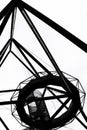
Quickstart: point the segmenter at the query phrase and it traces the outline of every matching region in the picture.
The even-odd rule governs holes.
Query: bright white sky
[[[46,44],[54,57],[61,70],[67,73],[72,75],[80,80],[86,92],[87,92],[87,54],[74,45],[69,41],[52,29],[36,18],[34,17],[30,14],[31,17],[46,43]],[[23,0],[53,20],[78,37],[86,43],[87,43],[87,0]],[[19,83],[23,80],[30,76],[29,75],[29,74],[25,68],[11,55],[10,54],[8,58],[6,61],[0,69],[0,88],[3,89],[16,88]],[[30,31],[25,22],[22,18],[19,12],[18,11],[17,21],[15,29],[14,37],[19,41],[21,42],[23,46],[24,46],[33,52],[48,64],[51,66],[49,61],[48,60],[45,56],[43,51],[42,51],[35,38],[30,33]],[[0,112],[1,117],[4,119],[11,130],[20,130],[22,129],[18,123],[11,115],[10,111],[10,107],[4,106],[6,107],[1,107]],[[8,24],[1,37],[0,38],[0,51],[3,46],[9,37],[10,27],[10,19],[8,23]],[[66,129],[65,127],[60,129],[61,130],[77,130],[75,129],[86,130],[75,120],[74,122],[69,125],[66,126]],[[0,11],[1,11],[10,0],[0,0]],[[84,109],[87,114],[86,105],[87,107],[87,97],[86,99]],[[2,100],[2,96],[0,96],[1,101]],[[3,129],[1,125],[1,129],[4,130],[4,127]],[[26,33],[28,35],[23,35]],[[15,48],[13,48],[15,51],[16,52]]]

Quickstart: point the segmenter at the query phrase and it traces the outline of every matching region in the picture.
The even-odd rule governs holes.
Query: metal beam
[[[0,26],[0,35],[1,35],[5,27],[6,23],[7,23],[10,16],[12,12],[12,8],[11,8],[6,15],[3,20]]]
[[[15,24],[16,19],[17,7],[15,7],[12,13],[11,26],[10,38],[12,39],[13,37]]]
[[[2,101],[4,102],[0,102],[0,105],[8,105],[15,104],[19,101]]]
[[[9,39],[3,48],[0,53],[0,63],[3,58],[11,42],[10,39]]]
[[[28,15],[24,9],[22,9],[21,5],[19,8],[26,21],[30,27],[37,39],[45,52],[49,59],[52,64],[57,72],[60,76],[64,83],[67,90],[68,91],[71,93],[72,93],[70,89],[69,88],[68,84],[67,84],[64,76],[62,72],[57,64],[49,50],[46,45],[38,31],[33,23]]]
[[[71,33],[61,26],[55,22],[53,21],[49,18],[35,9],[29,5],[22,1],[20,1],[20,3],[22,7],[23,8],[24,8],[30,12],[45,23],[51,27],[62,35],[73,43],[81,49],[87,53],[87,44],[81,40]]]
[[[8,56],[10,52],[9,50],[8,52],[0,64],[0,68]]]
[[[82,107],[80,107],[80,111],[86,122],[87,122],[87,117],[85,113],[84,112]]]
[[[20,91],[22,89],[12,89],[10,90],[0,90],[0,93],[4,93],[11,92]]]
[[[30,53],[19,43],[14,39],[11,41],[13,41],[15,45],[19,46],[30,58],[31,56],[31,60],[32,59],[44,70],[49,74],[52,75],[50,71],[37,60],[34,56]]]
[[[21,49],[18,45],[17,47],[17,43],[16,46],[22,55],[29,65],[33,70],[34,71],[36,76],[34,77],[39,77],[39,75],[35,68],[34,67],[28,59],[24,53],[22,49],[21,51]]]
[[[9,129],[5,122],[3,121],[1,117],[0,116],[0,120],[3,125],[4,126],[6,130],[10,130]]]
[[[12,39],[9,39],[0,52],[0,58],[5,49],[9,44],[11,40]]]
[[[22,60],[12,51],[10,52],[15,56],[16,60],[17,58],[19,62],[20,60],[20,64],[21,62],[23,66],[30,72],[32,73],[30,74],[34,74],[32,75],[36,76],[33,72]]]
[[[62,104],[56,112],[51,116],[50,120],[53,120],[58,114],[66,105],[70,100],[69,98],[67,99],[66,100],[63,104],[62,102]]]
[[[57,96],[53,97],[55,96],[43,97],[39,98],[35,97],[31,97],[29,100],[29,104],[30,103],[34,101],[40,101],[49,100],[53,100],[59,98],[57,99],[61,98],[65,98],[67,96],[65,95],[58,95],[60,96]],[[0,105],[8,105],[15,104],[19,102],[28,102],[28,98],[27,100],[19,100],[18,102],[18,100],[4,101],[0,102]],[[19,90],[18,89],[18,91],[19,91]],[[70,100],[70,99],[69,98],[69,100]]]
[[[13,1],[9,2],[7,6],[0,12],[0,20],[7,14],[10,9],[11,8],[12,8]]]
[[[75,115],[75,119],[77,119],[77,120],[83,127],[87,129],[87,126],[76,116]],[[62,105],[63,103],[61,100],[57,98],[58,102],[59,101]],[[49,89],[48,90],[54,95],[52,96],[57,96]],[[68,110],[69,109],[65,104],[65,108]]]

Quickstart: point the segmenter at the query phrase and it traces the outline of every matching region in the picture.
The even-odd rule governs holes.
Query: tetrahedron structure
[[[21,0],[13,0],[1,11],[0,16],[1,23],[0,28],[0,34],[1,36],[11,15],[11,23],[10,36],[9,38],[0,52],[0,68],[10,53],[17,58],[20,63],[30,72],[32,76],[27,79],[23,81],[18,85],[17,89],[9,90],[4,90],[0,91],[0,93],[7,92],[13,92],[13,94],[10,101],[6,101],[0,102],[0,105],[11,105],[11,108],[12,114],[19,123],[29,129],[34,130],[49,130],[57,128],[60,128],[71,122],[75,119],[78,120],[87,130],[87,126],[82,122],[78,116],[80,112],[87,122],[87,118],[83,110],[85,95],[84,89],[79,81],[79,80],[72,76],[61,71],[59,67],[53,57],[51,53],[47,47],[43,39],[35,26],[34,22],[31,19],[28,13],[29,12],[34,15],[48,25],[54,29],[61,34],[80,48],[84,51],[87,52],[87,45],[82,41],[62,27],[29,5],[23,1]],[[29,27],[32,31],[37,40],[47,56],[54,68],[54,71],[51,71],[44,65],[30,52],[18,41],[14,38],[14,33],[16,21],[16,18],[17,12],[19,10]],[[27,63],[27,64],[14,52],[13,47],[14,45],[16,49],[17,49]],[[32,63],[31,60],[37,64],[43,71],[40,73]],[[57,104],[54,110],[53,104]],[[5,128],[8,130],[8,126],[7,128],[5,124]],[[52,110],[50,109],[52,106]]]

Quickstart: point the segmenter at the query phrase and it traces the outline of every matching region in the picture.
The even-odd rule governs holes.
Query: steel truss
[[[3,48],[0,52],[0,68],[10,53],[14,55],[21,63],[24,67],[25,66],[28,71],[34,76],[36,80],[39,79],[41,79],[41,74],[37,72],[36,68],[32,65],[28,58],[29,57],[38,65],[41,67],[46,74],[46,76],[48,75],[52,78],[54,78],[54,74],[47,69],[40,61],[35,58],[35,56],[28,51],[13,37],[14,33],[15,23],[16,19],[16,15],[17,9],[19,9],[22,15],[31,29],[37,39],[48,57],[54,67],[57,74],[61,80],[61,81],[63,85],[64,92],[60,90],[57,89],[57,90],[66,95],[61,95],[57,96],[50,90],[55,88],[48,88],[44,89],[43,95],[42,97],[38,99],[34,98],[30,98],[33,100],[29,102],[31,102],[38,100],[43,101],[41,100],[46,100],[57,99],[61,102],[61,106],[53,115],[50,120],[53,120],[58,113],[64,108],[66,108],[68,112],[68,108],[66,104],[72,99],[75,98],[72,96],[74,96],[73,92],[79,93],[76,91],[80,89],[75,89],[75,91],[70,88],[70,86],[74,86],[68,79],[65,75],[60,69],[53,57],[46,45],[44,41],[36,28],[34,24],[27,13],[27,11],[31,12],[34,15],[41,20],[54,29],[73,43],[84,51],[87,52],[87,47],[86,43],[85,43],[72,34],[62,27],[35,9],[21,0],[13,0],[1,11],[0,16],[0,20],[2,20],[2,22],[0,26],[0,35],[2,34],[7,23],[11,15],[12,15],[11,26],[10,37],[9,39]],[[86,122],[87,122],[87,117],[84,112],[83,109],[82,105],[79,105],[79,107],[77,107],[77,110],[74,116],[87,130],[87,127],[78,117],[76,113],[78,112],[78,109],[83,116]],[[18,100],[13,100],[11,99],[10,101],[6,101],[0,102],[0,105],[7,105],[16,104],[19,108],[19,104],[24,102],[28,102],[26,99]],[[28,64],[29,66],[26,65],[15,53],[12,49],[13,43],[17,49],[21,54]],[[16,88],[18,89],[8,90],[1,90],[0,93],[17,92],[20,96],[20,90],[21,92],[22,88]],[[52,96],[46,97],[44,97],[44,92],[45,94],[46,89],[49,89],[50,93],[51,91]],[[68,99],[63,103],[60,99],[66,97],[68,97]],[[8,128],[1,118],[0,119],[5,128],[8,130]],[[82,88],[84,96],[85,98],[85,93],[83,88]],[[42,76],[43,78],[45,77],[43,76]],[[79,100],[79,97],[78,98]]]

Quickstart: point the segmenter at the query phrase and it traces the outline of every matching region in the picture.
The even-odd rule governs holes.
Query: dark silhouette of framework
[[[62,72],[51,54],[44,41],[26,11],[27,10],[51,27],[61,34],[80,48],[84,51],[87,52],[87,45],[82,41],[72,34],[56,23],[50,19],[21,0],[12,0],[0,13],[0,20],[2,20],[0,27],[0,35],[2,34],[10,16],[12,15],[11,28],[10,37],[9,39],[3,48],[0,52],[0,67],[1,67],[9,54],[12,53],[28,70],[33,76],[28,79],[28,81],[23,88],[19,87],[17,89],[7,90],[1,90],[0,93],[13,92],[15,92],[14,93],[10,101],[6,101],[0,102],[0,105],[11,105],[15,104],[16,106],[16,110],[21,121],[27,125],[31,127],[29,128],[32,129],[36,128],[42,130],[49,130],[55,128],[59,128],[65,125],[70,122],[72,122],[75,117],[87,130],[87,126],[78,118],[78,114],[81,113],[87,123],[87,117],[84,112],[83,110],[83,106],[81,102],[80,96],[80,92],[83,93],[84,100],[85,96],[85,92],[81,85],[81,92],[78,86],[77,88],[72,82],[71,82],[67,76],[71,76],[70,77],[71,80],[72,76],[69,75]],[[16,16],[17,8],[18,8],[29,26],[37,39],[48,57],[55,69],[55,72],[51,72],[37,59],[28,51],[15,39],[13,37],[15,25]],[[57,101],[61,103],[61,106],[56,110],[52,116],[50,116],[48,111],[46,105],[45,101],[50,100],[55,100],[53,99],[57,99]],[[16,48],[17,48],[29,65],[28,67],[13,51],[12,48],[13,43],[14,44]],[[40,74],[29,60],[28,57],[29,57],[44,70]],[[30,112],[30,105],[33,101],[36,105],[37,111],[34,113]],[[43,91],[41,97],[35,96],[34,93],[37,89],[43,89]],[[60,117],[56,117],[63,108],[66,108],[66,112],[62,113]],[[9,130],[9,129],[1,118],[0,119],[0,120],[6,129]],[[29,110],[29,114],[26,113],[24,107],[27,106]],[[45,96],[46,91],[50,92],[51,96]],[[18,94],[17,99],[13,100],[15,96],[15,94]],[[67,99],[63,102],[62,102],[61,98],[65,98]],[[38,115],[38,111],[42,111],[42,114]],[[60,90],[58,86],[59,86],[64,90]],[[43,104],[44,108],[41,107],[40,104]],[[12,111],[13,116],[15,116],[13,110]],[[57,92],[58,95],[55,94],[54,91]],[[76,80],[78,81],[77,79],[73,77],[75,81]],[[55,89],[54,85],[58,87]],[[66,105],[70,102],[69,106]],[[49,85],[53,85],[50,88]],[[6,51],[9,50],[8,52]]]

